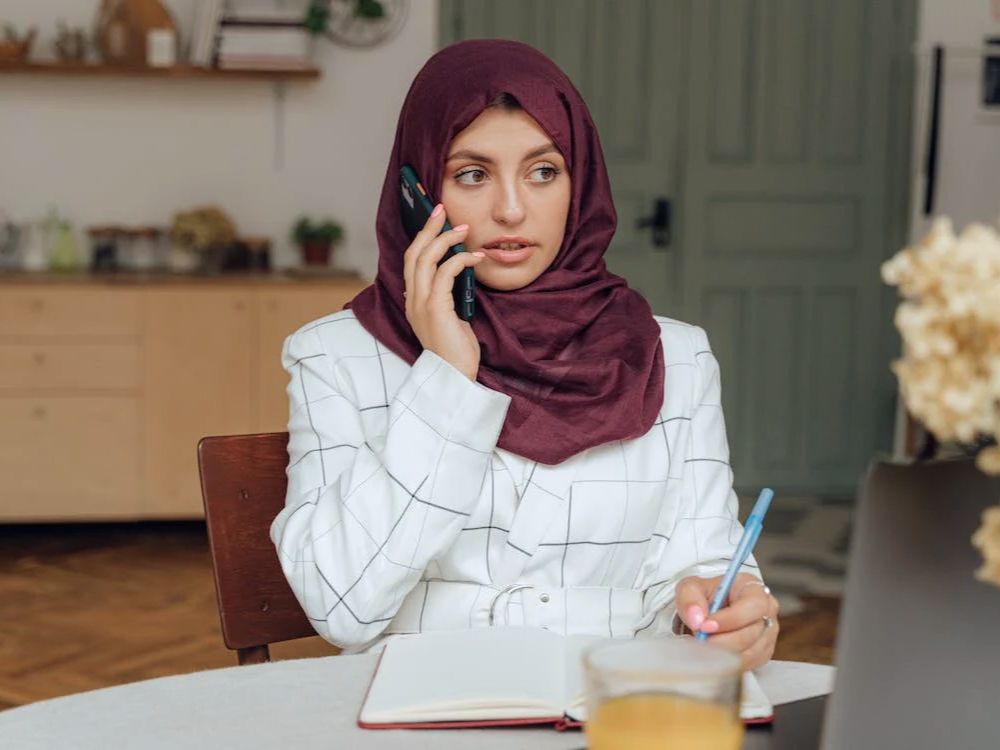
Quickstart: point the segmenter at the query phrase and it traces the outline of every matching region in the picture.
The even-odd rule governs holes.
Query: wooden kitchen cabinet
[[[286,375],[279,362],[283,338],[308,321],[337,310],[365,285],[355,276],[294,280],[277,275],[214,279],[151,279],[125,283],[93,278],[0,277],[0,522],[201,518],[203,514],[196,459],[197,442],[202,436],[285,430],[287,423]]]
[[[30,343],[0,343],[0,392],[36,389],[71,390],[137,390],[140,386],[139,348],[135,342],[117,343],[69,343],[37,341]]]
[[[25,520],[36,521],[78,519],[136,518],[140,516],[140,424],[138,399],[129,397],[72,395],[38,396],[0,397],[0,428],[4,437],[0,456],[0,511],[3,520]]]
[[[46,340],[57,339],[71,340],[80,337],[91,339],[104,337],[123,338],[135,338],[142,328],[139,312],[142,296],[140,291],[129,287],[90,286],[60,283],[46,283],[19,285],[12,281],[0,286],[0,338],[34,338]]]
[[[198,439],[208,434],[243,434],[253,430],[254,346],[254,296],[251,290],[182,289],[152,290],[146,294],[145,306],[144,400],[146,484],[143,515],[158,517],[199,515],[202,505],[198,475],[192,472]]]

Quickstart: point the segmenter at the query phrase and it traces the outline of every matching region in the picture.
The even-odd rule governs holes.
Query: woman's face
[[[487,257],[474,268],[477,281],[496,290],[515,290],[530,284],[551,265],[562,244],[571,195],[571,183],[564,159],[546,132],[524,111],[489,107],[453,139],[447,156],[440,198],[451,226],[469,224],[465,246],[468,251],[483,251]]]

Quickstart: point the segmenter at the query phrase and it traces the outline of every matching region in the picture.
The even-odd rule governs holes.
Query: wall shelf
[[[166,68],[113,65],[90,63],[47,61],[30,62],[0,62],[0,74],[65,75],[80,76],[174,78],[245,79],[276,81],[291,79],[318,79],[322,72],[317,68],[282,70],[235,70],[178,65]]]

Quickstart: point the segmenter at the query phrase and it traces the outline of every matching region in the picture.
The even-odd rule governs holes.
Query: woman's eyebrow
[[[463,149],[453,153],[447,157],[447,161],[459,159],[466,159],[480,162],[493,164],[494,160],[490,157],[468,149]],[[530,151],[521,160],[526,161],[550,153],[560,153],[554,143],[550,142]]]

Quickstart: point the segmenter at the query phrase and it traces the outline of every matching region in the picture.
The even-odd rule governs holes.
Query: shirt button
[[[539,598],[542,603],[547,603],[550,601],[550,597],[547,593],[544,593],[540,594]]]

